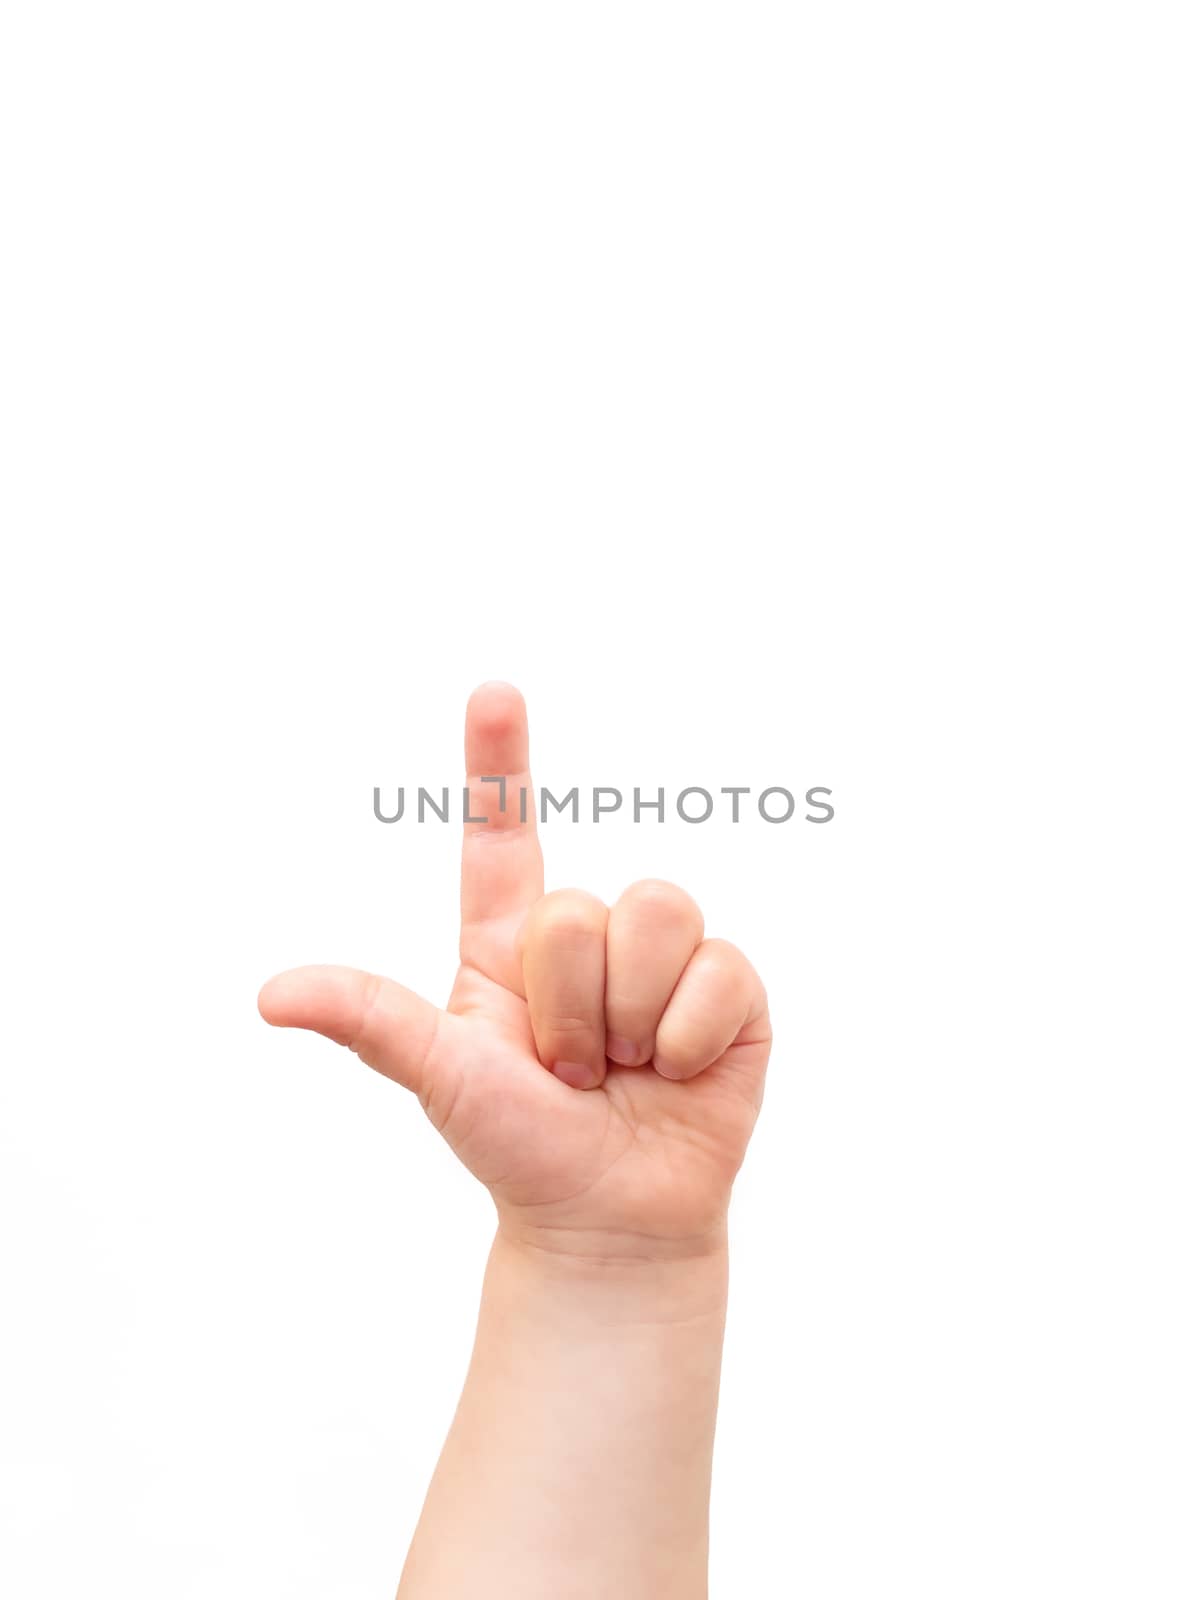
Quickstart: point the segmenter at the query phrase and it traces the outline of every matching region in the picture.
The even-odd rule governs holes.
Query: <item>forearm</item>
[[[727,1258],[723,1237],[674,1260],[580,1259],[498,1235],[488,1262],[475,1348],[461,1401],[435,1474],[401,1581],[398,1600],[684,1600],[706,1596],[708,1505],[726,1296]]]

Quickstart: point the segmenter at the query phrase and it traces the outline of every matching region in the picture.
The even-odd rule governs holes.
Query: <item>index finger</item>
[[[515,935],[526,914],[543,893],[543,863],[536,830],[536,800],[530,779],[527,718],[523,697],[512,685],[492,681],[477,688],[469,698],[466,716],[465,747],[469,805],[463,825],[460,958],[494,980],[520,993],[519,965],[514,948]]]

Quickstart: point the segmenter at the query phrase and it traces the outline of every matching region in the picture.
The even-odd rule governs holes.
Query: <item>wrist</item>
[[[515,1246],[543,1258],[561,1257],[565,1263],[578,1263],[580,1270],[590,1264],[600,1270],[708,1260],[728,1255],[727,1205],[714,1205],[689,1225],[682,1223],[664,1231],[599,1223],[593,1226],[563,1220],[547,1207],[514,1206],[497,1201],[497,1235]]]
[[[728,1244],[724,1225],[708,1234],[668,1241],[571,1232],[570,1238],[514,1223],[502,1217],[492,1248],[485,1291],[510,1295],[529,1312],[576,1323],[653,1326],[707,1321],[723,1325],[728,1281]]]

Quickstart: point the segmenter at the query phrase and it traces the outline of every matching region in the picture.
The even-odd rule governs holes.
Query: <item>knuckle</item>
[[[746,958],[737,946],[722,938],[710,938],[705,940],[699,952],[714,968],[740,967],[747,965]]]
[[[742,998],[747,991],[750,968],[737,948],[722,941],[705,941],[693,958],[690,992],[694,1006],[698,1000],[705,1014]]]
[[[609,1028],[615,1032],[647,1032],[647,1025],[652,1032],[654,1019],[651,1015],[644,996],[624,988],[616,988],[610,984],[606,984],[605,1001],[605,1012]]]
[[[557,940],[591,939],[603,931],[607,918],[607,909],[599,899],[583,891],[561,890],[544,896],[537,909],[537,921],[542,934]]]
[[[746,957],[737,947],[722,939],[703,942],[693,957],[697,985],[708,1003],[719,1006],[749,1005],[752,996],[761,989],[761,981]]]
[[[347,1042],[347,1047],[351,1053],[361,1057],[364,1048],[369,1048],[368,1041],[375,1024],[376,1014],[383,986],[383,978],[373,973],[367,975],[360,996],[357,1021]]]
[[[551,1014],[542,1020],[542,1030],[549,1035],[563,1035],[573,1037],[598,1034],[601,1025],[598,1018],[575,1014],[569,1015]]]
[[[685,926],[703,927],[703,920],[699,907],[690,895],[677,885],[661,879],[647,878],[631,884],[624,892],[621,898],[624,907],[641,919],[649,921],[675,923]]]

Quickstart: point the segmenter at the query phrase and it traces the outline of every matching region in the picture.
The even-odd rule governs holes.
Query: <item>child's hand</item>
[[[702,1252],[720,1237],[730,1190],[761,1102],[771,1036],[764,986],[743,954],[722,940],[704,939],[701,912],[684,891],[653,879],[632,885],[610,909],[581,890],[544,891],[523,699],[514,688],[491,683],[474,692],[467,711],[466,754],[472,816],[491,820],[466,827],[462,861],[460,968],[445,1012],[389,980],[338,967],[304,967],[274,978],[262,991],[259,1010],[272,1025],[307,1027],[348,1046],[368,1064],[412,1090],[460,1158],[491,1191],[505,1232],[554,1251],[583,1255],[650,1256]],[[519,789],[528,789],[528,822],[519,821]],[[498,784],[479,780],[505,775],[505,812]]]

